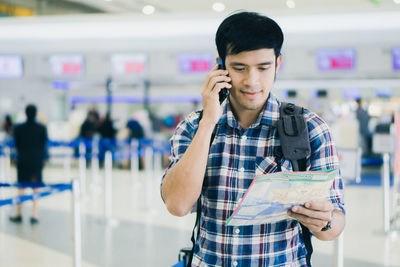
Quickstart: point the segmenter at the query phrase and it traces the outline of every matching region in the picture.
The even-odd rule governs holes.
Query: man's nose
[[[246,86],[251,87],[257,86],[259,82],[259,74],[256,70],[250,69],[246,74],[245,80],[244,82]]]

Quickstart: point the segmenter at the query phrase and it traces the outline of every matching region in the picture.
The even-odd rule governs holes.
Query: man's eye
[[[244,68],[234,68],[235,71],[244,71],[246,69]]]

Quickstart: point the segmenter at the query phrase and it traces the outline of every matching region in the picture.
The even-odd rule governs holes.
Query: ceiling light
[[[292,0],[287,0],[286,3],[286,5],[290,8],[295,8],[296,7],[296,3]]]
[[[225,10],[225,5],[223,3],[219,2],[215,2],[212,6],[213,10],[217,12],[221,12]]]
[[[150,15],[154,13],[155,11],[155,7],[151,5],[147,5],[143,7],[142,12],[146,15]]]
[[[103,1],[109,2],[113,1],[111,0],[105,0]]]
[[[396,4],[400,4],[400,0],[394,0],[392,1]]]

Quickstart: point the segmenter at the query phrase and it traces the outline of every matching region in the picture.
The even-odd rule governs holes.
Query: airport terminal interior
[[[205,0],[201,1],[153,0],[0,0],[0,267],[128,267],[175,266],[180,249],[191,246],[190,238],[196,218],[195,212],[182,217],[171,216],[161,198],[160,185],[164,170],[168,167],[171,150],[169,141],[180,121],[193,111],[202,109],[201,91],[208,72],[215,66],[218,55],[214,40],[216,31],[222,20],[237,10],[255,11],[273,18],[282,28],[285,38],[281,52],[283,60],[271,92],[279,99],[304,107],[318,114],[329,126],[337,149],[344,186],[346,225],[340,237],[333,241],[323,241],[313,238],[313,267],[357,267],[400,266],[400,0],[287,0],[271,1]],[[17,128],[29,118],[28,105],[37,107],[36,121],[45,126],[47,137],[44,151],[43,184],[39,188],[27,186],[22,196],[16,185],[19,172],[18,151],[16,144]],[[15,217],[22,200],[22,217]]]

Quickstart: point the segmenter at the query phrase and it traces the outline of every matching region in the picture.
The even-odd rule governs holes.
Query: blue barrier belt
[[[26,201],[32,200],[36,200],[53,194],[68,190],[72,190],[72,184],[59,184],[56,186],[54,185],[49,189],[45,191],[35,193],[30,195],[24,195],[18,196],[11,198],[0,200],[0,206],[9,205],[15,205],[20,204]]]
[[[25,183],[12,183],[14,184],[8,183],[0,183],[0,187],[8,187],[27,188],[35,188],[54,187],[58,187],[70,185],[70,183],[64,183],[46,184],[42,182],[40,183],[31,183],[27,182]]]

